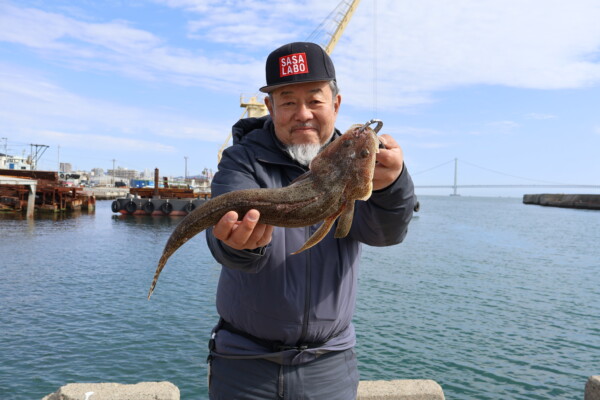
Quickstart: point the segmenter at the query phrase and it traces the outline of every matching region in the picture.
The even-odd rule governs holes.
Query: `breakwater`
[[[527,194],[523,196],[523,204],[531,204],[544,206],[568,208],[585,209],[600,210],[600,194]]]

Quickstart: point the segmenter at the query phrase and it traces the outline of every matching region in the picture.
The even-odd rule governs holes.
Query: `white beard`
[[[323,146],[315,143],[309,144],[295,144],[287,146],[286,149],[291,158],[296,161],[301,165],[308,166],[314,157],[319,153]]]

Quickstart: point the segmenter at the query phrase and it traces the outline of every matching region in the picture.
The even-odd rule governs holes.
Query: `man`
[[[386,246],[401,242],[406,234],[415,201],[412,181],[404,166],[402,150],[391,136],[381,135],[385,148],[378,153],[371,198],[365,202],[358,200],[350,233],[343,239],[334,239],[335,226],[322,241],[312,248],[292,256],[318,227],[292,228],[273,227],[258,223],[259,212],[251,209],[239,222],[237,212],[230,211],[205,235],[214,258],[223,265],[217,291],[217,309],[221,319],[215,328],[209,346],[209,391],[211,399],[355,399],[359,379],[354,351],[355,335],[352,319],[355,303],[360,243],[376,246]],[[233,126],[234,144],[225,151],[212,184],[213,196],[240,189],[285,187],[308,169],[309,162],[321,148],[341,134],[334,126],[341,102],[332,61],[320,46],[312,43],[297,42],[282,46],[271,53],[266,62],[266,85],[259,90],[268,94],[265,100],[270,116],[241,120]]]

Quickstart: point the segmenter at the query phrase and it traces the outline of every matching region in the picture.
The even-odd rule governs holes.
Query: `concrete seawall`
[[[170,382],[141,382],[137,384],[100,383],[71,383],[60,388],[54,393],[45,396],[42,400],[180,400],[180,390]],[[393,380],[389,381],[361,381],[359,385],[357,400],[445,400],[444,394],[440,385],[432,380]],[[589,377],[584,390],[584,400],[600,400],[600,375]]]
[[[126,197],[130,189],[116,188],[94,187],[96,188],[86,188],[85,191],[93,194],[97,200],[108,200],[115,199],[121,197]]]
[[[99,383],[71,383],[60,388],[54,393],[45,396],[42,400],[180,400],[180,390],[170,382],[141,382],[137,384]],[[390,381],[360,381],[357,400],[445,400],[441,386],[432,380],[394,380]]]
[[[555,207],[572,208],[583,209],[600,210],[600,194],[527,194],[523,196],[523,204],[530,204]]]

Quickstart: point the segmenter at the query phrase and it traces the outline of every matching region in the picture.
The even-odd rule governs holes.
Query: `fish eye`
[[[352,145],[352,141],[350,140],[346,140],[345,142],[344,140],[343,146],[346,147],[350,147]]]
[[[361,157],[364,158],[368,157],[370,155],[370,151],[367,149],[363,149],[360,154]]]

